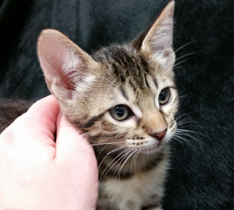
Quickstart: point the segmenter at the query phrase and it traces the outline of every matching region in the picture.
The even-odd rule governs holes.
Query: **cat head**
[[[91,55],[89,55],[76,45],[64,35],[55,30],[49,29],[43,31],[40,36],[38,42],[38,56],[45,78],[48,87],[50,91],[58,100],[62,111],[69,121],[87,134],[92,144],[103,142],[111,145],[127,147],[133,150],[139,150],[145,154],[153,153],[161,149],[165,143],[169,141],[175,133],[177,127],[174,118],[177,110],[178,102],[177,92],[175,88],[173,68],[175,60],[175,55],[172,46],[173,22],[174,2],[172,1],[167,6],[156,21],[148,31],[144,37],[140,36],[131,43],[123,46],[115,45],[102,49]]]

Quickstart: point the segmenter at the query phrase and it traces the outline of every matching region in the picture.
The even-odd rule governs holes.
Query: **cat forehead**
[[[114,45],[110,46],[112,47],[102,49],[94,55],[94,59],[99,62],[105,65],[105,70],[111,78],[118,81],[118,84],[126,85],[126,83],[130,84],[135,92],[137,90],[143,90],[148,89],[153,86],[151,81],[153,81],[158,89],[158,83],[165,83],[165,85],[173,85],[173,79],[174,75],[172,69],[166,69],[152,57],[139,51],[135,49],[129,45],[122,46]]]
[[[162,76],[167,78],[171,76],[168,73],[168,71],[164,71],[164,67],[151,56],[147,54],[135,49],[130,45],[121,46],[117,45],[113,45],[102,49],[97,52],[92,57],[97,61],[105,65],[107,71],[117,77],[121,82],[125,82],[126,79],[134,80],[140,84],[139,88],[144,87],[145,89],[144,78],[148,73],[154,78]],[[170,69],[169,72],[173,72]]]
[[[126,45],[127,46],[123,46],[115,45],[115,44],[108,47],[101,49],[93,55],[93,56],[95,60],[104,64],[111,65],[118,65],[124,69],[128,69],[130,67],[134,67],[138,64],[139,65],[142,61],[142,59],[137,50],[136,50],[130,46]]]

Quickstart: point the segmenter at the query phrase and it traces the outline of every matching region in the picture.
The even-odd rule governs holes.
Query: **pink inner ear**
[[[38,44],[38,55],[48,86],[50,86],[55,82],[57,86],[61,86],[68,90],[75,90],[75,84],[74,80],[77,74],[77,68],[76,64],[79,64],[76,60],[80,60],[74,54],[74,49],[76,46],[67,38],[59,32],[52,30],[46,30],[41,34]]]
[[[143,50],[147,50],[154,54],[159,54],[163,53],[163,55],[168,56],[170,56],[170,53],[165,53],[164,55],[164,50],[171,49],[172,49],[173,21],[174,5],[174,1],[171,1],[163,11],[159,17],[155,22],[151,28],[143,41],[142,48]]]
[[[69,90],[75,90],[75,82],[70,78],[74,78],[75,76],[75,71],[71,72],[70,72],[66,75],[65,75],[61,78],[63,81],[63,82],[66,86],[65,88]]]
[[[48,87],[52,93],[58,98],[62,95],[62,98],[73,98],[74,94],[78,92],[78,85],[80,87],[79,91],[82,91],[82,88],[91,84],[90,80],[85,79],[90,76],[90,71],[97,68],[98,63],[95,61],[86,53],[65,36],[61,33],[55,30],[47,29],[42,32],[39,38],[38,43],[38,55],[44,74]]]

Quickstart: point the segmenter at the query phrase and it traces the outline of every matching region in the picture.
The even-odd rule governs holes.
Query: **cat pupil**
[[[159,95],[159,101],[160,105],[165,105],[167,102],[168,104],[168,102],[170,98],[170,93],[169,88],[166,88],[162,90]]]
[[[122,106],[116,106],[115,109],[117,115],[121,117],[124,115],[125,111],[124,107]]]
[[[159,96],[159,100],[165,100],[166,96],[166,92],[165,91],[161,91]]]

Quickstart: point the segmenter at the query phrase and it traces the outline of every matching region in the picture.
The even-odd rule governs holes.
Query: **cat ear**
[[[97,67],[98,63],[92,59],[89,55],[82,50],[64,35],[58,31],[50,29],[42,31],[38,39],[37,49],[38,53],[39,60],[44,74],[47,85],[51,93],[59,99],[74,99],[74,97],[77,97],[79,91],[83,91],[92,83],[95,78],[90,72]]]
[[[173,66],[175,60],[175,56],[174,52],[172,48],[173,36],[173,23],[174,5],[174,1],[171,1],[166,7],[149,30],[142,42],[141,49],[139,49],[143,51],[151,54],[157,61],[163,65],[165,64]]]

